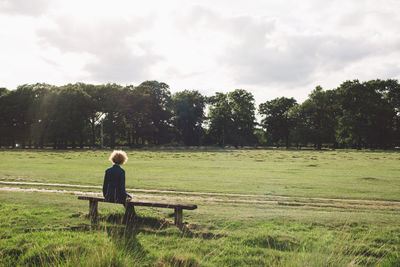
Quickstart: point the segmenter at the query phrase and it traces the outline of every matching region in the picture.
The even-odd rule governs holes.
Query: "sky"
[[[345,80],[400,79],[400,0],[394,0],[242,0],[149,0],[145,1],[127,0],[0,0],[0,87],[15,89],[18,85],[42,82],[58,85],[80,82],[97,84],[112,83],[138,85],[147,79],[168,83],[172,93],[184,90],[199,90],[202,94],[210,96],[217,92],[228,92],[237,89],[244,89],[254,94],[257,104],[282,96],[293,97],[301,103],[318,84],[325,89],[337,88]]]

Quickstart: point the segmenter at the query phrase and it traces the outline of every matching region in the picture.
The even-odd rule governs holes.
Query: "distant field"
[[[199,205],[197,210],[183,212],[189,231],[182,232],[174,226],[164,227],[165,220],[173,220],[170,210],[138,207],[139,222],[134,231],[127,231],[120,222],[124,211],[121,205],[99,203],[101,222],[99,228],[88,229],[88,202],[78,200],[72,191],[85,191],[100,192],[100,188],[83,186],[102,186],[104,169],[111,165],[107,160],[110,151],[101,150],[97,151],[6,151],[2,150],[0,156],[0,266],[26,265],[71,266],[316,266],[400,266],[400,154],[396,152],[338,150],[334,151],[238,150],[188,151],[128,151],[129,161],[124,167],[127,174],[127,187],[137,190],[132,192],[135,198],[148,200],[193,203]],[[11,182],[46,182],[54,185],[11,184]],[[23,190],[48,190],[49,192],[23,192]],[[69,230],[68,226],[81,226],[78,230]],[[56,184],[71,184],[79,186],[60,186]]]
[[[267,194],[314,197],[400,200],[400,152],[343,151],[291,151],[269,150],[216,150],[214,151],[128,151],[129,161],[124,167],[127,175],[126,187],[148,189],[160,189],[184,191],[218,192],[256,194]],[[110,164],[108,158],[110,151],[0,151],[0,179],[96,185],[102,185],[104,171]]]

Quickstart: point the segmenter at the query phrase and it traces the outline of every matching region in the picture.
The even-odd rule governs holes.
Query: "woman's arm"
[[[103,195],[107,194],[106,193],[106,189],[108,186],[107,172],[105,172],[103,184]]]
[[[125,171],[123,171],[121,177],[122,192],[126,195],[127,193],[126,194],[125,183]]]

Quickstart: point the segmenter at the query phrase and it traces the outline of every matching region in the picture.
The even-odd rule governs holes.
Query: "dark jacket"
[[[125,171],[118,165],[113,165],[112,167],[108,168],[105,172],[105,174],[103,186],[103,195],[105,199],[109,201],[121,203],[125,202],[127,196],[130,196],[126,193],[125,188]]]

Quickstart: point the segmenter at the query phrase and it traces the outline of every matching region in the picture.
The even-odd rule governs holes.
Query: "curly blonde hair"
[[[111,154],[109,158],[109,160],[113,163],[118,165],[122,165],[127,162],[128,158],[127,154],[124,151],[120,150],[114,150]]]

